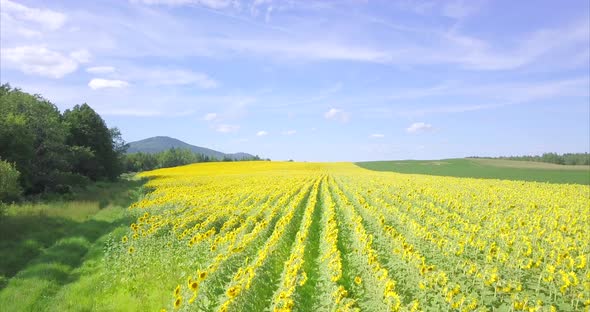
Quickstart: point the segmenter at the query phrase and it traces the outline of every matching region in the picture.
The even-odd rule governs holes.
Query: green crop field
[[[590,184],[590,167],[586,166],[571,166],[534,162],[476,158],[466,158],[462,159],[426,160],[382,161],[363,162],[355,163],[359,166],[366,169],[378,171],[391,171],[400,173],[419,174],[425,174],[441,176],[466,177],[532,181],[558,183]]]

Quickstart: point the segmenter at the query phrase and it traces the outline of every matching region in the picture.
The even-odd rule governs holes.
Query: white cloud
[[[215,113],[208,113],[204,115],[203,120],[208,121],[212,121],[216,119],[217,119],[218,115]]]
[[[84,49],[80,49],[70,53],[70,57],[80,63],[86,63],[90,61],[91,57],[91,55],[88,50]]]
[[[417,122],[412,124],[405,130],[409,133],[418,133],[432,130],[433,128],[431,124],[429,124],[422,122]]]
[[[325,117],[329,119],[333,118],[338,114],[342,112],[341,110],[333,108],[332,108],[327,112],[325,113]]]
[[[350,114],[349,113],[342,110],[341,109],[331,108],[331,109],[327,111],[324,115],[325,118],[331,120],[335,120],[343,122],[347,122],[350,118]]]
[[[34,74],[47,77],[56,78],[61,78],[66,75],[75,71],[78,67],[77,61],[56,51],[50,50],[43,46],[18,46],[20,47],[1,49],[0,51],[2,58],[2,66],[16,68],[27,74]]]
[[[222,124],[218,124],[220,125],[216,125],[214,128],[217,132],[226,133],[234,132],[240,129],[240,126],[238,125]]]
[[[67,20],[67,16],[59,12],[47,9],[32,8],[9,0],[0,0],[1,13],[2,19],[9,19],[12,21],[18,21],[28,23],[36,24],[36,26],[50,30],[56,30],[62,27]]]
[[[374,134],[372,134],[368,137],[373,138],[384,138],[385,136],[384,134],[376,133]]]
[[[104,74],[113,73],[115,70],[115,68],[111,66],[97,66],[93,67],[86,68],[87,73],[98,74]]]
[[[128,86],[129,86],[128,82],[120,80],[112,80],[97,78],[93,78],[88,84],[88,85],[91,89],[96,90],[106,88],[124,88]]]
[[[293,135],[297,133],[297,131],[295,130],[286,130],[288,131],[283,131],[282,134],[285,135]]]
[[[264,136],[268,135],[268,132],[263,130],[259,131],[256,133],[256,136]]]

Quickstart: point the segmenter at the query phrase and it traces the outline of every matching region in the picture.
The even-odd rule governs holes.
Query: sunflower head
[[[360,276],[356,276],[354,279],[355,284],[360,285],[362,282],[362,278]]]
[[[199,280],[204,280],[206,278],[208,273],[206,272],[208,271],[200,271],[199,270],[198,275]]]
[[[237,286],[233,286],[228,289],[227,292],[228,297],[233,298],[237,296],[240,292],[240,287],[236,285]]]

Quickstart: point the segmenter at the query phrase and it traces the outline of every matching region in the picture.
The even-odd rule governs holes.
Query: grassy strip
[[[307,277],[307,280],[305,284],[297,289],[295,295],[299,304],[298,309],[300,311],[313,311],[314,307],[316,307],[321,299],[321,294],[317,292],[319,279],[319,260],[321,233],[320,224],[321,222],[323,205],[319,190],[316,195],[316,206],[312,218],[312,222],[309,229],[308,243],[305,247],[303,269]],[[324,188],[326,182],[325,180],[321,183],[320,188]]]
[[[123,209],[113,207],[101,211],[91,219],[70,228],[66,237],[60,239],[51,247],[42,251],[41,255],[29,263],[14,277],[10,280],[6,288],[0,292],[0,306],[7,311],[44,311],[62,301],[55,302],[54,298],[63,288],[72,283],[76,283],[80,277],[80,273],[78,269],[84,265],[96,264],[104,255],[104,244],[114,230],[119,229],[124,230],[130,220]]]
[[[80,232],[101,232],[104,225],[96,221],[92,221],[93,216],[102,210],[110,208],[124,208],[137,199],[141,194],[141,186],[146,181],[140,180],[123,180],[111,183],[98,182],[74,193],[54,198],[8,205],[4,215],[0,216],[0,270],[0,289],[6,286],[7,280],[26,267],[30,261],[42,255],[44,251],[54,245],[60,240],[68,237],[85,236],[89,234]],[[91,243],[97,238],[96,234],[92,234]]]

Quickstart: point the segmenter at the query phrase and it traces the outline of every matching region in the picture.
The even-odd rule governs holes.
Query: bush
[[[6,161],[0,159],[0,202],[6,202],[13,201],[19,199],[21,192],[21,188],[19,182],[20,173],[13,164]]]

